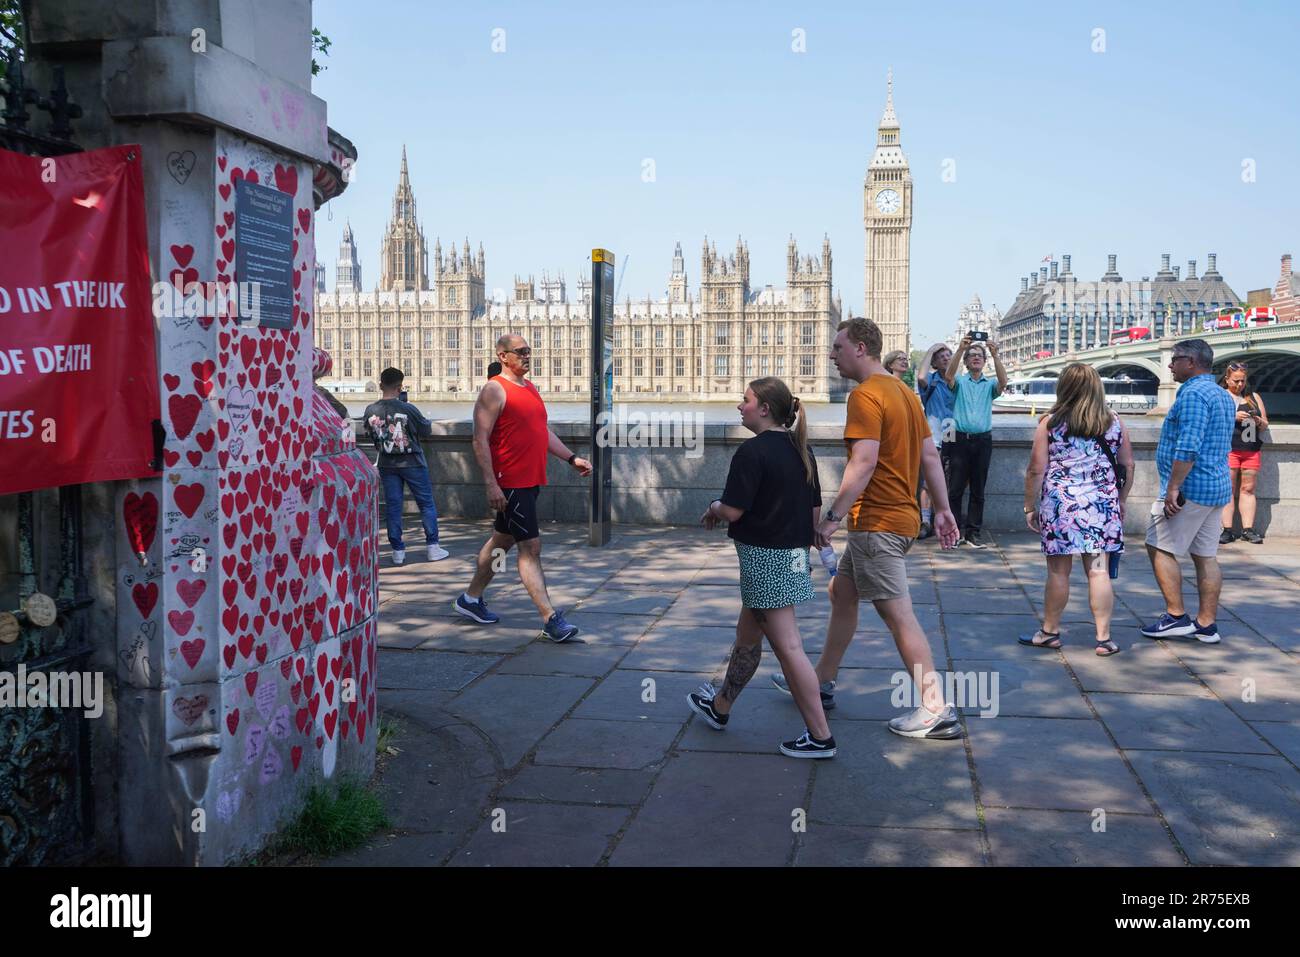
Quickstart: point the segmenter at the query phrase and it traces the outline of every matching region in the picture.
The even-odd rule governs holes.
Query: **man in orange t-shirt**
[[[949,508],[941,460],[931,439],[928,421],[916,395],[881,364],[882,335],[870,319],[858,318],[841,323],[830,356],[842,376],[860,382],[847,399],[847,419],[844,434],[850,457],[836,497],[817,528],[818,546],[826,546],[848,513],[848,541],[831,584],[832,611],[825,646],[815,670],[827,694],[856,628],[860,601],[871,601],[893,636],[908,671],[922,694],[918,708],[889,722],[890,730],[903,736],[947,739],[960,737],[963,732],[954,707],[946,703],[927,638],[915,616],[909,592],[905,557],[920,530],[921,516],[917,503],[918,479],[922,471],[936,507],[934,525],[944,549],[957,545],[957,522]]]

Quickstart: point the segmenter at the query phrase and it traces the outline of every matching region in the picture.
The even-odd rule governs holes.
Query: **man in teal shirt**
[[[962,340],[945,373],[945,379],[954,393],[953,419],[956,431],[954,440],[944,446],[949,452],[949,494],[951,510],[963,529],[962,542],[975,548],[986,547],[980,537],[985,499],[985,486],[991,460],[992,442],[992,402],[1006,388],[1007,378],[994,342],[987,342],[987,353],[983,342],[974,342],[968,334]],[[996,382],[986,377],[984,372],[989,354],[995,364]],[[968,510],[962,510],[967,486],[970,492]],[[958,376],[963,360],[968,371]]]

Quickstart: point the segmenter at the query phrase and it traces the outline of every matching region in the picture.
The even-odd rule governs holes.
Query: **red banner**
[[[152,421],[160,417],[140,146],[126,145],[57,157],[29,157],[0,149],[0,378],[0,494],[79,483],[148,476],[153,455]]]

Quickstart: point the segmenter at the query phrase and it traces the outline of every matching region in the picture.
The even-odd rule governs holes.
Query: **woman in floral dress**
[[[1122,553],[1124,505],[1133,483],[1133,457],[1129,436],[1119,417],[1107,407],[1102,380],[1092,367],[1077,362],[1065,368],[1057,382],[1055,406],[1038,423],[1025,481],[1025,513],[1028,526],[1041,534],[1041,546],[1048,564],[1042,627],[1033,635],[1020,638],[1021,644],[1042,648],[1060,648],[1060,620],[1069,597],[1069,577],[1073,556],[1078,555],[1087,577],[1090,604],[1096,627],[1096,655],[1109,656],[1121,650],[1109,637],[1113,598],[1109,569],[1112,553]],[[1127,477],[1121,486],[1118,480],[1116,465]]]

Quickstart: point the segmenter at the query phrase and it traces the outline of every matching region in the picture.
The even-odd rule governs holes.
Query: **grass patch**
[[[379,797],[363,784],[355,780],[343,780],[334,788],[319,784],[307,792],[303,807],[298,816],[274,842],[273,854],[305,853],[320,857],[332,856],[358,847],[377,830],[388,827],[390,823],[385,809]]]
[[[389,716],[381,712],[378,723],[378,729],[376,747],[379,755],[384,755],[392,745],[401,730],[401,724]]]

